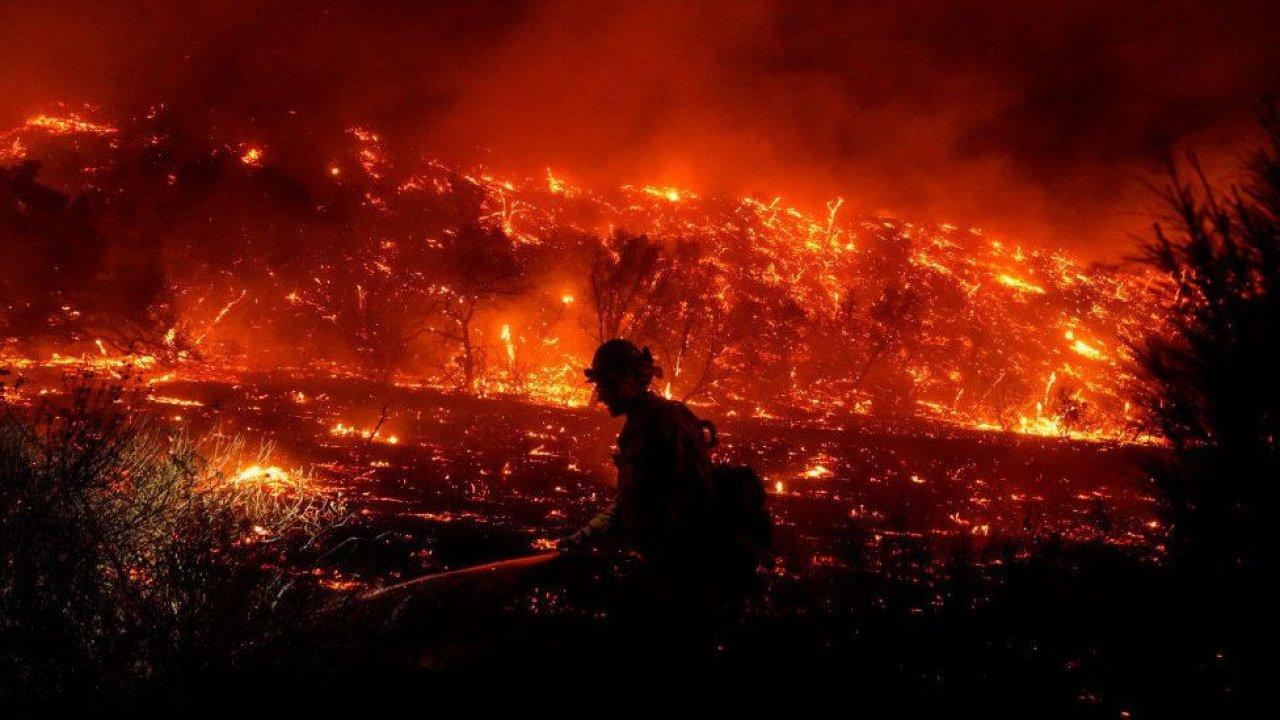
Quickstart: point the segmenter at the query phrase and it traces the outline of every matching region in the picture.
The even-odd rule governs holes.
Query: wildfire
[[[30,118],[25,124],[27,128],[38,129],[57,134],[83,133],[97,135],[111,135],[117,133],[117,129],[111,126],[87,121],[74,114],[61,117],[41,114]]]
[[[18,161],[26,158],[29,149],[22,136],[23,132],[37,132],[54,136],[91,135],[101,137],[113,136],[119,131],[116,127],[86,120],[75,113],[64,115],[37,114],[18,127],[5,132],[0,132],[0,162]]]
[[[257,256],[235,257],[227,268],[263,268],[251,284],[234,270],[192,270],[195,277],[218,276],[222,290],[178,279],[157,336],[131,344],[89,339],[45,360],[22,359],[36,366],[163,367],[179,378],[195,373],[187,361],[234,370],[257,366],[258,337],[300,346],[301,365],[331,368],[340,376],[395,377],[396,382],[522,396],[538,402],[581,407],[591,398],[580,374],[599,331],[631,335],[651,346],[667,373],[660,393],[722,407],[722,412],[771,420],[802,415],[837,426],[843,415],[893,413],[974,428],[1097,439],[1140,439],[1139,416],[1128,409],[1124,348],[1159,317],[1152,280],[1137,274],[1086,266],[1061,253],[1025,248],[970,229],[860,215],[838,196],[813,216],[775,197],[707,198],[671,185],[575,188],[549,168],[544,177],[521,178],[389,157],[378,132],[358,127],[347,129],[347,148],[328,148],[315,163],[356,198],[362,215],[350,249],[319,261],[271,262]],[[511,255],[542,252],[544,273],[508,287],[487,286],[471,277],[433,277],[452,228],[403,232],[394,223],[470,202],[475,198],[477,222],[500,235]],[[593,262],[630,263],[609,233],[624,229],[652,241],[661,257],[613,310],[592,277],[566,275],[565,269]],[[112,135],[112,146],[127,147],[135,132],[75,116],[39,115],[0,139],[19,144],[27,132]],[[250,169],[274,162],[262,146],[232,139],[211,143],[211,155],[232,157]],[[327,433],[393,444],[382,432],[338,422]],[[417,329],[395,327],[424,298],[423,321]],[[70,303],[58,316],[70,328],[80,314]],[[814,463],[805,476],[822,477],[829,464]],[[136,141],[150,146],[158,140],[147,130]],[[833,364],[817,362],[834,354],[846,358]],[[398,367],[371,367],[397,357]],[[140,350],[114,356],[115,346]],[[443,358],[435,365],[407,358]]]

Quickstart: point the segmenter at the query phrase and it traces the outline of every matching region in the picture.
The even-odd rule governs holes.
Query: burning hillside
[[[855,199],[836,198],[815,215],[775,197],[704,197],[683,188],[639,184],[607,189],[578,187],[567,171],[520,179],[388,151],[376,128],[350,128],[315,138],[252,127],[193,137],[177,130],[162,106],[137,117],[111,121],[84,113],[41,114],[0,136],[0,226],[7,260],[0,281],[0,331],[4,363],[19,370],[51,364],[138,365],[176,377],[272,368],[519,395],[554,403],[581,404],[589,399],[579,370],[597,340],[625,334],[651,346],[666,370],[664,393],[742,415],[805,415],[835,426],[851,414],[940,420],[972,427],[1116,439],[1145,437],[1143,420],[1127,401],[1127,342],[1161,323],[1156,281],[1149,275],[1079,262],[1066,255],[966,228],[858,215]]]

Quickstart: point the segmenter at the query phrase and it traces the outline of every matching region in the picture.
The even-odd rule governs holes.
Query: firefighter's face
[[[628,407],[643,394],[644,389],[640,382],[633,377],[611,377],[602,379],[596,383],[596,394],[598,399],[608,410],[612,416],[616,417],[625,413]]]

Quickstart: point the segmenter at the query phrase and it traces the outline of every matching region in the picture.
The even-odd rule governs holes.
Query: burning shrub
[[[258,473],[228,472],[237,444],[206,457],[188,437],[169,437],[152,427],[145,417],[115,410],[121,387],[87,386],[74,387],[68,409],[43,409],[36,419],[10,414],[0,421],[0,565],[0,696],[29,702],[59,697],[116,696],[196,675],[217,665],[272,628],[286,609],[306,606],[281,565],[306,548],[342,514],[338,503],[305,490],[298,480],[273,468]]]

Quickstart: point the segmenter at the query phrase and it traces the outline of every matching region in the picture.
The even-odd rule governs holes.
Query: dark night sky
[[[7,127],[57,101],[136,109],[159,100],[221,127],[290,110],[318,122],[375,126],[413,152],[488,163],[495,169],[539,173],[548,165],[578,182],[651,182],[679,184],[703,192],[776,192],[810,209],[839,194],[856,209],[968,225],[1070,247],[1093,257],[1116,258],[1146,225],[1151,196],[1142,181],[1159,173],[1161,155],[1173,147],[1195,147],[1214,170],[1227,174],[1242,161],[1251,139],[1253,110],[1262,96],[1280,86],[1280,3],[1063,1],[870,3],[807,2],[601,3],[459,3],[325,1],[59,3],[0,0],[0,121]]]

